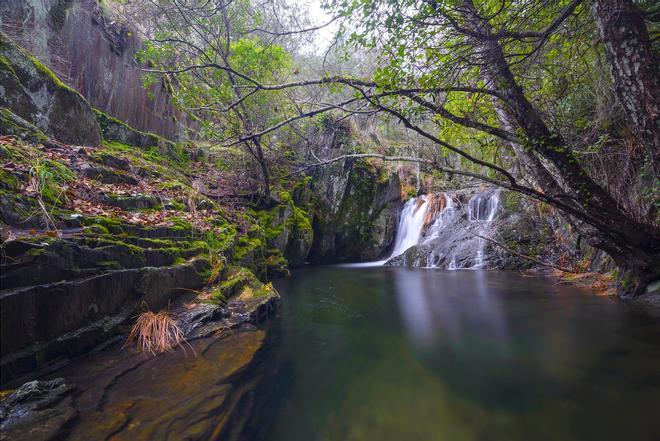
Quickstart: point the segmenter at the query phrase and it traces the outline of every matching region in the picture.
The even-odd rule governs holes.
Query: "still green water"
[[[440,271],[419,269],[318,267],[304,270],[277,285],[283,297],[281,316],[272,323],[264,346],[244,378],[257,385],[238,407],[240,418],[230,422],[225,431],[227,438],[282,441],[307,440],[660,440],[660,318],[654,313],[544,279],[510,273],[473,271]]]

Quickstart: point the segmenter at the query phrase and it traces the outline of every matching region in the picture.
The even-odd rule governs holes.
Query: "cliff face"
[[[312,187],[317,199],[314,221],[314,241],[309,257],[310,262],[343,262],[376,260],[382,256],[393,242],[397,227],[400,204],[400,182],[397,173],[379,169],[363,160],[346,160],[329,167],[316,169],[312,181]]]
[[[115,23],[110,19],[96,0],[3,0],[0,4],[0,26],[4,32],[21,44],[55,72],[66,83],[81,93],[92,105],[126,122],[139,130],[153,132],[171,139],[180,139],[183,117],[168,101],[168,93],[164,87],[156,86],[148,91],[142,87],[141,72],[134,60],[134,55],[140,44],[136,34],[126,27]]]
[[[55,139],[72,144],[99,145],[101,141],[101,132],[95,117],[86,100],[75,91],[65,85],[44,66],[0,33],[0,107],[3,111],[3,117],[0,123],[0,134],[13,134],[17,119],[8,115],[13,114],[25,120]]]

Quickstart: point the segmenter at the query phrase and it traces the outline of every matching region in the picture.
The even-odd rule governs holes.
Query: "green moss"
[[[266,265],[267,269],[267,275],[270,277],[278,277],[285,276],[289,274],[288,266],[288,262],[280,250],[276,249],[271,249],[266,251],[266,253],[268,256],[265,260]]]
[[[191,190],[192,188],[188,185],[176,180],[161,182],[160,182],[156,184],[156,188],[163,190]]]
[[[137,130],[130,126],[126,123],[120,120],[97,108],[92,108],[93,111],[102,128],[109,122],[119,125],[128,129],[140,133],[144,133]]]
[[[268,283],[264,284],[260,287],[256,289],[251,289],[251,293],[253,297],[264,297],[272,294],[274,290],[274,289],[271,283]]]
[[[211,252],[218,253],[222,253],[230,249],[234,245],[237,232],[235,225],[228,224],[222,227],[218,227],[204,233],[203,241],[209,246]]]
[[[98,217],[87,218],[83,218],[83,225],[90,227],[93,226],[98,229],[99,227],[102,228],[100,231],[107,231],[108,233],[117,234],[124,232],[123,226],[123,222],[119,219],[103,216],[96,216]],[[106,232],[101,234],[107,234]]]
[[[102,247],[110,246],[119,247],[123,249],[128,253],[138,256],[144,256],[144,249],[138,246],[120,240],[107,237],[99,238],[94,240],[96,245]]]
[[[38,190],[43,200],[56,205],[64,198],[64,191],[62,187],[65,183],[72,181],[77,177],[74,173],[61,163],[48,159],[38,158],[31,164],[30,173],[31,177],[37,178],[38,186]]]
[[[311,222],[312,218],[311,214],[304,210],[296,206],[292,206],[293,214],[290,220],[292,227],[297,230],[306,233],[312,233],[313,231],[312,223]]]
[[[304,176],[303,178],[297,181],[294,185],[294,190],[299,190],[308,187],[311,182],[312,178],[311,176]]]
[[[226,303],[227,299],[225,295],[219,287],[217,287],[212,290],[210,294],[211,302],[214,303],[218,304],[222,304]]]
[[[185,211],[186,209],[186,205],[179,201],[173,200],[170,202],[173,207],[174,207],[174,210],[179,211]]]
[[[292,203],[292,198],[291,194],[287,191],[283,190],[284,191],[280,191],[279,194],[280,201],[284,204]]]
[[[4,56],[0,56],[0,71],[3,71],[8,73],[12,76],[18,81],[18,77],[15,72],[13,66],[11,62],[8,58]]]
[[[109,234],[110,232],[106,226],[99,224],[92,224],[87,228],[87,232],[90,234],[101,235]]]
[[[501,199],[504,207],[507,212],[514,212],[518,211],[524,197],[519,193],[511,191],[506,191],[501,193]]]
[[[238,243],[235,248],[233,257],[235,261],[240,262],[244,260],[248,255],[262,247],[263,247],[263,242],[257,238],[252,238],[243,236],[239,238]]]
[[[29,250],[25,253],[27,256],[36,257],[42,255],[46,253],[46,248],[44,247],[40,247],[42,248],[34,248]]]
[[[20,185],[20,181],[15,175],[8,172],[0,168],[0,188],[14,191],[18,189]]]
[[[376,183],[381,184],[387,184],[390,180],[390,178],[392,174],[390,170],[385,167],[381,167],[377,169]]]
[[[19,117],[6,108],[0,106],[0,129],[6,134],[23,138],[34,143],[42,143],[48,140],[47,136],[35,126]]]
[[[135,148],[117,141],[115,141],[103,140],[103,145],[111,151],[116,151],[124,153],[131,153],[134,149]]]
[[[185,220],[181,218],[177,217],[172,217],[168,220],[172,225],[172,229],[175,231],[189,231],[192,233],[194,232],[194,228],[192,224]]]
[[[226,298],[230,298],[239,293],[246,287],[249,287],[253,289],[257,289],[261,288],[262,284],[249,269],[239,266],[232,266],[228,269],[226,280],[219,284],[218,288],[220,292]]]

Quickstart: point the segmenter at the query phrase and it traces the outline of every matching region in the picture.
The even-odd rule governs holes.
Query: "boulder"
[[[97,109],[92,109],[100,126],[105,140],[119,142],[128,145],[145,148],[158,146],[162,138],[152,133],[146,133],[133,128],[127,124]]]
[[[0,106],[8,108],[16,115],[35,126],[46,134],[64,143],[82,145],[100,145],[102,140],[99,126],[89,104],[79,93],[67,86],[51,71],[36,59],[9,39],[5,34],[0,33]]]
[[[401,188],[398,174],[370,164],[366,161],[349,159],[316,171],[311,183],[317,203],[314,218],[314,240],[309,258],[312,262],[339,262],[365,260],[374,260],[382,256],[391,245],[395,237],[398,221],[398,215],[401,205]]]
[[[44,133],[35,126],[22,118],[16,115],[7,108],[3,107],[0,107],[0,134],[16,136],[26,141],[36,143],[42,143],[47,141],[47,138]]]
[[[63,378],[57,378],[49,381],[31,381],[23,385],[0,402],[0,430],[2,439],[28,439],[36,441],[43,440],[49,440],[58,438],[66,425],[78,416],[78,412],[73,404],[71,395],[75,388],[64,383]]]

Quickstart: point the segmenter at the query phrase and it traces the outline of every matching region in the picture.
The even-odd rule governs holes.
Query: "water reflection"
[[[395,292],[398,307],[406,330],[413,344],[423,348],[429,348],[444,341],[458,343],[468,333],[477,335],[496,344],[503,345],[508,339],[506,319],[501,302],[500,292],[492,287],[488,287],[485,273],[481,271],[462,271],[444,272],[411,270],[404,269],[394,272]]]
[[[282,315],[253,374],[261,379],[249,407],[243,409],[228,439],[273,440],[278,441],[309,440],[497,440],[655,440],[660,432],[660,422],[655,416],[660,398],[660,320],[608,299],[600,298],[563,286],[555,286],[542,279],[495,272],[430,270],[398,268],[330,268],[308,268],[277,287],[284,297]]]

